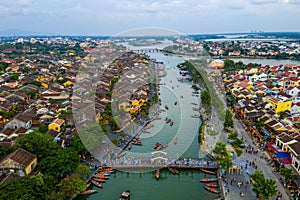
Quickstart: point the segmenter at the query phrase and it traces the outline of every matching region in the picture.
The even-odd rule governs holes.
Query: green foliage
[[[10,153],[11,153],[17,149],[15,146],[4,146],[0,144],[0,160],[4,157]]]
[[[6,71],[4,70],[8,67],[8,63],[2,62],[0,62],[0,71]]]
[[[61,196],[55,191],[57,190],[56,185],[56,180],[51,177],[45,176],[43,177],[42,175],[38,174],[39,175],[28,176],[21,178],[17,178],[10,181],[7,181],[0,185],[0,199],[11,200],[28,200],[53,199],[53,200],[55,199],[50,197],[55,197],[56,200],[62,200]]]
[[[248,176],[253,180],[253,190],[262,200],[266,200],[275,195],[276,195],[277,191],[276,186],[276,180],[266,179],[261,171],[255,171],[255,173]]]
[[[17,145],[24,149],[37,155],[39,159],[44,158],[48,156],[52,156],[56,154],[57,151],[62,148],[52,140],[54,138],[49,135],[44,135],[38,132],[34,131],[33,133],[24,135],[17,138]]]
[[[217,142],[215,147],[213,151],[213,153],[214,153],[221,157],[224,156],[226,156],[227,155],[226,144],[222,142]]]
[[[87,149],[87,150],[91,151],[99,147],[102,137],[105,136],[105,130],[103,130],[105,126],[104,124],[102,128],[101,124],[99,125],[96,123],[84,127],[78,131],[78,133],[82,142]]]
[[[224,62],[224,69],[225,67],[224,71],[226,72],[235,71],[239,69],[254,68],[260,67],[261,65],[262,64],[253,63],[245,64],[241,61],[236,62],[236,64],[233,60],[229,59],[226,59]]]
[[[202,63],[197,63],[193,65],[195,68],[199,73],[204,83],[206,88],[209,92],[210,94],[211,102],[215,109],[220,120],[223,121],[224,121],[225,117],[225,106],[223,102],[216,91],[214,84],[209,79],[207,73],[205,69],[205,66],[207,66],[207,63],[201,62]]]
[[[200,127],[199,126],[198,135],[198,143],[201,144],[203,143],[204,139],[204,133],[206,122],[204,121],[202,121],[202,123]]]
[[[244,146],[245,140],[241,138],[235,138],[234,141],[231,142],[231,145],[234,147],[240,147]]]
[[[72,141],[72,145],[71,149],[72,148],[76,151],[78,155],[81,155],[87,153],[88,151],[82,142],[78,134],[77,134],[73,136]]]
[[[234,128],[234,125],[232,117],[232,113],[228,110],[226,110],[226,112],[224,124],[224,128],[228,128],[229,127]]]
[[[75,171],[77,175],[78,174],[81,179],[84,179],[90,172],[91,174],[91,170],[88,166],[80,164],[79,164],[76,169]]]
[[[62,185],[61,191],[60,191],[64,198],[72,198],[72,199],[76,197],[77,195],[86,190],[86,185],[85,181],[81,180],[79,176],[76,174],[72,174],[71,176],[64,178],[61,182],[61,187]]]
[[[28,73],[30,70],[30,68],[24,67],[22,70],[23,73]]]
[[[12,74],[9,79],[11,81],[15,81],[19,80],[19,78],[20,74],[16,73],[12,73]]]
[[[42,123],[40,123],[38,131],[42,133],[44,133],[48,131],[48,126],[46,124]]]
[[[242,151],[240,148],[235,148],[235,151],[238,157],[242,155],[243,152]]]
[[[217,143],[213,151],[213,153],[217,154],[217,158],[220,166],[227,169],[231,167],[232,165],[232,161],[230,156],[226,149],[226,144],[222,142],[217,142]]]
[[[289,168],[281,168],[280,170],[280,174],[284,179],[286,182],[287,183],[288,183],[293,180],[294,177],[293,170]]]
[[[237,138],[238,138],[238,133],[235,131],[230,133],[229,134],[228,138],[233,140]]]
[[[205,90],[201,92],[201,100],[202,104],[208,107],[212,106],[211,105],[211,101],[210,94],[208,90]]]
[[[74,170],[79,164],[79,157],[77,154],[77,152],[70,148],[66,148],[68,149],[60,149],[56,151],[54,155],[43,158],[39,164],[39,168],[43,173],[51,175],[56,177],[57,176],[61,174],[65,174],[66,173]]]
[[[0,110],[0,115],[7,119],[10,119],[11,118],[13,113],[11,112],[7,112],[3,110]]]

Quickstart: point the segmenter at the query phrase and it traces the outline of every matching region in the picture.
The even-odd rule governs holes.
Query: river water
[[[161,109],[167,105],[169,109],[160,114],[161,120],[153,120],[154,127],[148,129],[149,133],[144,133],[140,136],[144,146],[133,146],[130,152],[126,156],[138,158],[142,155],[147,158],[154,151],[153,147],[154,143],[158,142],[170,145],[162,151],[167,153],[167,158],[202,158],[206,159],[204,154],[199,149],[199,145],[197,140],[198,132],[198,128],[201,122],[199,118],[192,118],[191,115],[198,114],[192,109],[197,106],[193,104],[199,104],[200,98],[191,95],[193,91],[191,84],[178,82],[176,77],[180,77],[179,71],[175,66],[185,60],[181,57],[175,56],[166,56],[159,52],[155,53],[148,53],[149,56],[163,62],[166,66],[167,76],[161,78],[161,83],[167,84],[160,86],[160,97],[162,104]],[[104,185],[104,189],[93,188],[99,192],[88,197],[89,200],[117,200],[122,192],[129,189],[133,200],[167,200],[171,199],[176,200],[187,199],[192,200],[196,199],[201,200],[207,200],[218,196],[205,190],[199,180],[205,176],[202,172],[195,170],[180,170],[180,175],[172,175],[166,170],[162,170],[160,180],[155,180],[155,172],[141,173],[131,173],[116,171]],[[171,118],[174,123],[172,127],[164,121],[165,117]],[[149,48],[160,48],[164,46],[160,43],[157,47],[152,46]],[[174,137],[178,139],[176,146],[173,142]],[[131,50],[135,47],[128,46]],[[171,45],[168,43],[165,45]]]

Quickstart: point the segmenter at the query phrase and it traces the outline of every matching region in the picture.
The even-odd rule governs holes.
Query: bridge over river
[[[184,158],[178,158],[176,159],[172,158],[168,158],[166,153],[162,151],[157,151],[152,153],[152,158],[138,158],[122,157],[118,159],[114,160],[107,159],[106,164],[106,165],[116,169],[136,169],[140,168],[144,169],[159,168],[164,168],[173,167],[185,169],[200,169],[204,168],[209,169],[209,168],[213,169],[217,169],[218,167],[218,162],[214,161],[210,161],[202,159]]]

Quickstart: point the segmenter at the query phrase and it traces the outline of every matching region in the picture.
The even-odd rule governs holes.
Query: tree
[[[82,142],[78,134],[77,133],[74,137],[73,135],[72,141],[72,145],[71,149],[72,148],[76,151],[78,155],[81,155],[87,153],[88,151]]]
[[[213,153],[217,154],[219,156],[225,156],[227,155],[226,144],[222,142],[217,142],[215,147],[213,151]]]
[[[39,127],[38,131],[44,133],[48,131],[48,126],[46,124],[42,123],[39,125]]]
[[[54,195],[56,200],[60,200],[62,199],[58,193],[56,191],[56,183],[55,179],[52,179],[46,176],[42,176],[41,174],[37,174],[39,175],[28,176],[21,178],[16,178],[10,181],[7,181],[0,185],[0,199],[12,200],[16,200],[16,199],[20,200],[35,199],[52,199],[54,200],[54,198],[49,198]]]
[[[260,200],[266,200],[273,196],[277,194],[276,183],[276,181],[271,179],[266,179],[261,171],[256,171],[254,172],[256,173],[249,175],[252,181],[253,185],[253,191],[256,193]]]
[[[224,124],[224,128],[228,128],[229,127],[234,128],[234,125],[232,117],[232,113],[228,110],[226,110],[226,112]]]
[[[20,137],[17,138],[17,145],[24,149],[37,155],[39,159],[44,158],[48,156],[51,156],[56,154],[57,150],[61,149],[61,148],[58,144],[53,141],[53,137],[52,137],[49,135],[44,135],[38,132],[34,131],[33,133],[24,135]]]
[[[79,164],[76,169],[75,171],[77,175],[78,174],[81,179],[84,179],[91,171],[91,170],[88,166],[80,164]]]
[[[280,170],[280,174],[284,179],[287,185],[293,180],[294,176],[292,169],[288,168],[283,168],[281,169]]]
[[[220,166],[227,169],[231,167],[232,165],[231,155],[227,152],[226,148],[226,144],[222,142],[217,142],[217,143],[213,151],[213,153],[217,154],[217,158]]]
[[[211,101],[210,94],[208,90],[205,90],[201,92],[201,100],[202,104],[208,107],[210,107],[211,103]]]
[[[227,59],[224,61],[224,66],[225,70],[229,70],[234,69],[235,66],[233,65],[235,64],[233,60]]]
[[[60,191],[64,198],[70,198],[72,199],[76,197],[77,195],[86,190],[86,185],[85,181],[84,181],[80,179],[78,174],[72,174],[71,176],[64,178],[61,182],[61,186],[62,186]]]
[[[0,160],[4,157],[10,153],[11,153],[17,149],[15,146],[4,146],[0,144]]]
[[[79,164],[79,157],[77,154],[77,152],[72,149],[68,148],[69,149],[59,149],[55,154],[51,156],[47,156],[47,157],[42,159],[39,165],[39,168],[43,173],[57,177],[57,176],[65,174],[65,173],[73,171]]]

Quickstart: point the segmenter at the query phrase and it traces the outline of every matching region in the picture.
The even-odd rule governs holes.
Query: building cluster
[[[255,41],[251,40],[245,41],[236,41],[238,40],[232,41],[225,40],[223,41],[205,41],[206,50],[207,50],[211,56],[219,56],[246,57],[267,56],[277,58],[275,57],[281,55],[287,57],[300,54],[300,46],[299,42],[295,41],[287,41],[283,40],[277,41],[271,40],[273,41],[263,40],[259,41],[255,40]]]
[[[121,71],[125,72],[128,71],[128,75],[123,78],[123,91],[118,91],[126,95],[125,89],[129,89],[130,83],[135,82],[139,89],[134,90],[133,95],[128,97],[125,107],[129,105],[131,111],[141,106],[143,101],[147,101],[147,92],[146,88],[141,86],[146,85],[147,81],[141,78],[134,77],[139,75],[129,74],[131,70],[136,70],[148,64],[146,58],[138,57],[137,54],[131,53],[125,54],[120,57],[120,53],[116,53],[116,48],[112,43],[102,40],[93,40],[89,38],[73,39],[67,38],[19,38],[11,42],[0,44],[0,146],[5,147],[14,146],[18,137],[20,137],[25,134],[29,134],[36,130],[52,136],[54,141],[64,148],[66,148],[72,145],[72,136],[77,133],[76,127],[76,123],[83,123],[87,120],[84,115],[81,119],[74,119],[73,114],[74,110],[72,108],[78,103],[85,104],[78,94],[86,89],[90,89],[93,84],[97,86],[94,94],[96,94],[94,107],[86,107],[85,109],[93,111],[97,111],[99,119],[106,108],[112,97],[111,88],[113,83],[119,76]],[[1,159],[0,162],[0,170],[11,170],[21,176],[29,174],[37,164],[35,152],[29,152],[22,149],[17,150]],[[114,55],[114,60],[104,60],[103,66],[98,64],[98,60],[102,57],[107,58],[107,54],[111,59]],[[102,51],[97,57],[93,53],[98,45]],[[86,76],[77,77],[78,71],[87,71]],[[93,69],[100,69],[99,73],[88,74]],[[3,174],[0,179],[1,182],[10,178]],[[81,88],[73,87],[78,84]],[[146,72],[146,70],[142,70],[142,74]]]
[[[234,116],[242,121],[247,131],[253,138],[257,142],[261,145],[270,149],[278,160],[280,164],[291,164],[300,175],[300,136],[299,132],[300,118],[299,106],[300,100],[300,79],[297,78],[300,71],[300,66],[289,64],[276,66],[266,66],[258,68],[248,68],[244,70],[238,70],[232,73],[224,74],[224,85],[227,97],[227,103],[231,108],[234,113]],[[282,152],[287,152],[283,158]]]

